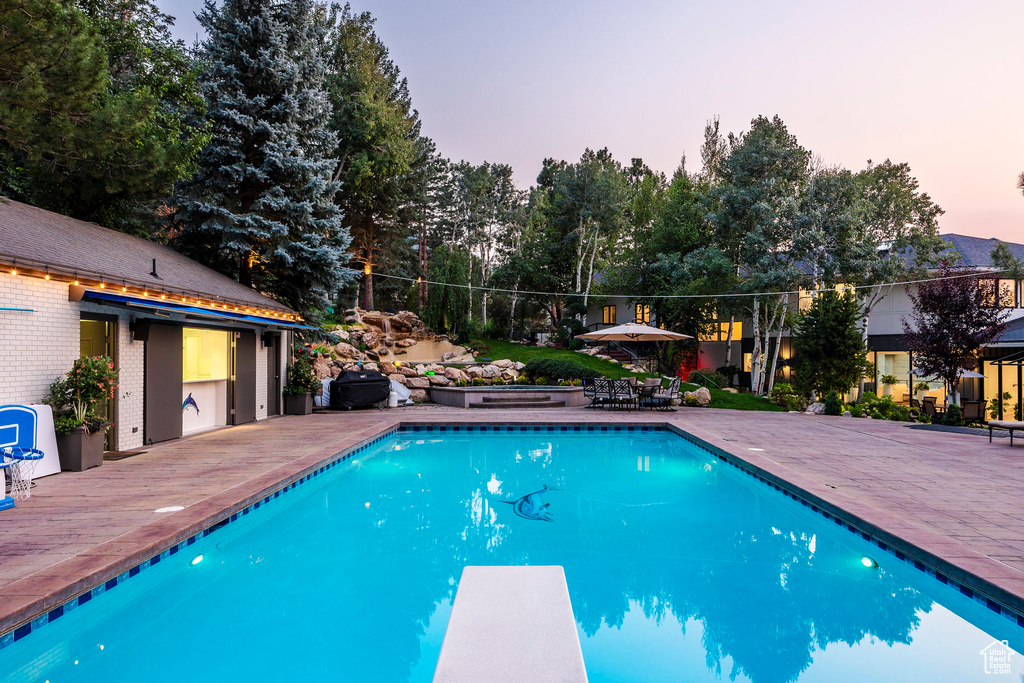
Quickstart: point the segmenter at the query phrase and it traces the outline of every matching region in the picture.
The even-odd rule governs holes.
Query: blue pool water
[[[984,649],[996,640],[1021,648],[1024,629],[669,432],[519,432],[508,433],[400,433],[292,491],[0,650],[0,681],[189,681],[430,681],[462,569],[465,565],[524,564],[563,565],[590,681],[748,681],[763,683],[827,681],[1021,681],[1024,655],[1011,655],[1011,676],[986,675]],[[544,492],[517,506],[506,504],[538,490]],[[863,566],[864,555],[878,560],[878,569]]]

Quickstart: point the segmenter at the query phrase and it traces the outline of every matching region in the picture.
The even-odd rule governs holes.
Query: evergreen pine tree
[[[844,393],[856,384],[867,365],[867,353],[857,324],[860,313],[859,303],[849,290],[841,295],[834,290],[825,290],[816,297],[810,309],[800,317],[793,340],[793,360],[794,386],[808,395],[813,389],[824,396],[831,392]]]
[[[202,80],[212,126],[211,141],[200,154],[200,169],[179,194],[176,221],[181,228],[177,240],[181,249],[218,270],[306,312],[319,307],[353,274],[344,267],[349,237],[333,199],[339,185],[330,177],[338,162],[331,155],[337,144],[327,125],[332,113],[325,87],[327,71],[323,45],[328,28],[322,12],[311,0],[226,0],[221,7],[208,0],[198,18],[209,35],[199,54],[206,65]]]

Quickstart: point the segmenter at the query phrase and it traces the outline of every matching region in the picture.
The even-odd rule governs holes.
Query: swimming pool
[[[992,681],[984,649],[1003,639],[1017,649],[1024,640],[1021,627],[672,433],[658,429],[555,431],[529,429],[494,432],[429,431],[398,433],[177,552],[0,651],[0,681],[227,681],[269,677],[288,680],[431,681],[461,570],[467,564],[563,565],[590,681],[862,681],[867,680]],[[1015,654],[1009,662],[1015,681],[1024,669]]]

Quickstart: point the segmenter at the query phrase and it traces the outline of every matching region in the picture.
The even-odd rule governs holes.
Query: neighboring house
[[[1024,400],[1021,389],[1024,384],[1024,305],[1021,281],[999,279],[998,287],[1003,303],[1011,308],[1007,329],[999,341],[984,349],[981,355],[978,372],[985,375],[985,379],[967,379],[962,381],[961,392],[964,398],[990,400],[1005,393],[1011,393],[1010,407]],[[876,369],[864,387],[866,391],[882,393],[883,389],[878,380],[884,374],[895,374],[902,382],[891,389],[895,397],[904,399],[921,380],[912,375],[913,363],[903,335],[902,320],[911,314],[912,304],[906,287],[897,286],[875,306],[870,315],[868,337],[869,360]],[[605,297],[590,306],[586,323],[593,330],[607,325],[611,315],[617,323],[634,321],[644,312],[626,297]],[[996,240],[953,234],[942,235],[960,255],[959,265],[980,269],[992,269],[991,253],[997,244]],[[701,338],[697,367],[714,369],[725,365],[728,319]],[[732,364],[742,368],[741,382],[748,385],[753,347],[752,327],[749,320],[737,320],[733,332],[734,338]],[[788,362],[791,357],[790,331],[785,330],[781,340],[776,381],[786,381],[791,377]],[[812,293],[791,296],[790,310],[806,310],[812,302]],[[941,382],[931,382],[928,394],[936,397],[940,405],[945,401]],[[1016,257],[1024,261],[1024,244],[1006,243]],[[775,344],[765,352],[765,361],[770,364]]]
[[[304,326],[295,311],[166,247],[155,243],[0,197],[0,347],[4,356],[0,371],[0,404],[38,404],[47,395],[49,384],[68,371],[79,355],[111,356],[119,372],[120,381],[116,396],[107,409],[112,426],[108,431],[107,449],[126,450],[223,425],[239,425],[281,413],[282,380],[290,349],[290,330]]]

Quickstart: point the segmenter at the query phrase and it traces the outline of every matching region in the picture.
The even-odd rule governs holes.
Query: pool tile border
[[[636,432],[640,433],[669,432],[763,483],[805,507],[866,540],[894,557],[981,604],[1019,626],[1024,627],[1024,613],[976,588],[967,585],[950,574],[878,537],[884,533],[907,547],[913,547],[885,530],[866,531],[845,511],[816,497],[720,448],[670,423],[652,423],[631,425],[590,423],[560,423],[526,424],[519,422],[498,423],[452,422],[445,424],[427,424],[411,422],[401,422],[386,429],[366,441],[336,454],[333,458],[314,469],[289,481],[276,490],[143,561],[49,610],[0,634],[0,649],[9,646],[143,571],[180,552],[196,542],[305,483],[325,473],[362,452],[400,434],[445,434],[461,432],[502,433]]]
[[[890,532],[858,520],[841,508],[800,489],[781,478],[760,469],[739,457],[701,439],[672,424],[665,424],[664,429],[677,435],[709,454],[786,496],[806,508],[867,541],[888,554],[944,584],[958,590],[963,595],[974,600],[1020,627],[1024,627],[1024,612],[1000,600],[987,595],[981,588],[971,586],[935,565],[918,557],[912,551],[915,547]],[[875,527],[870,532],[861,527]],[[883,540],[880,535],[888,536],[890,541]],[[984,580],[974,577],[980,582]]]
[[[381,443],[397,434],[402,428],[398,425],[387,429],[371,439],[338,453],[334,458],[313,470],[292,480],[260,499],[212,524],[204,529],[142,561],[112,578],[102,582],[36,617],[0,634],[0,650],[8,646],[102,594],[133,578],[146,569],[156,565],[222,528],[279,498],[284,494],[342,464],[358,454]]]

